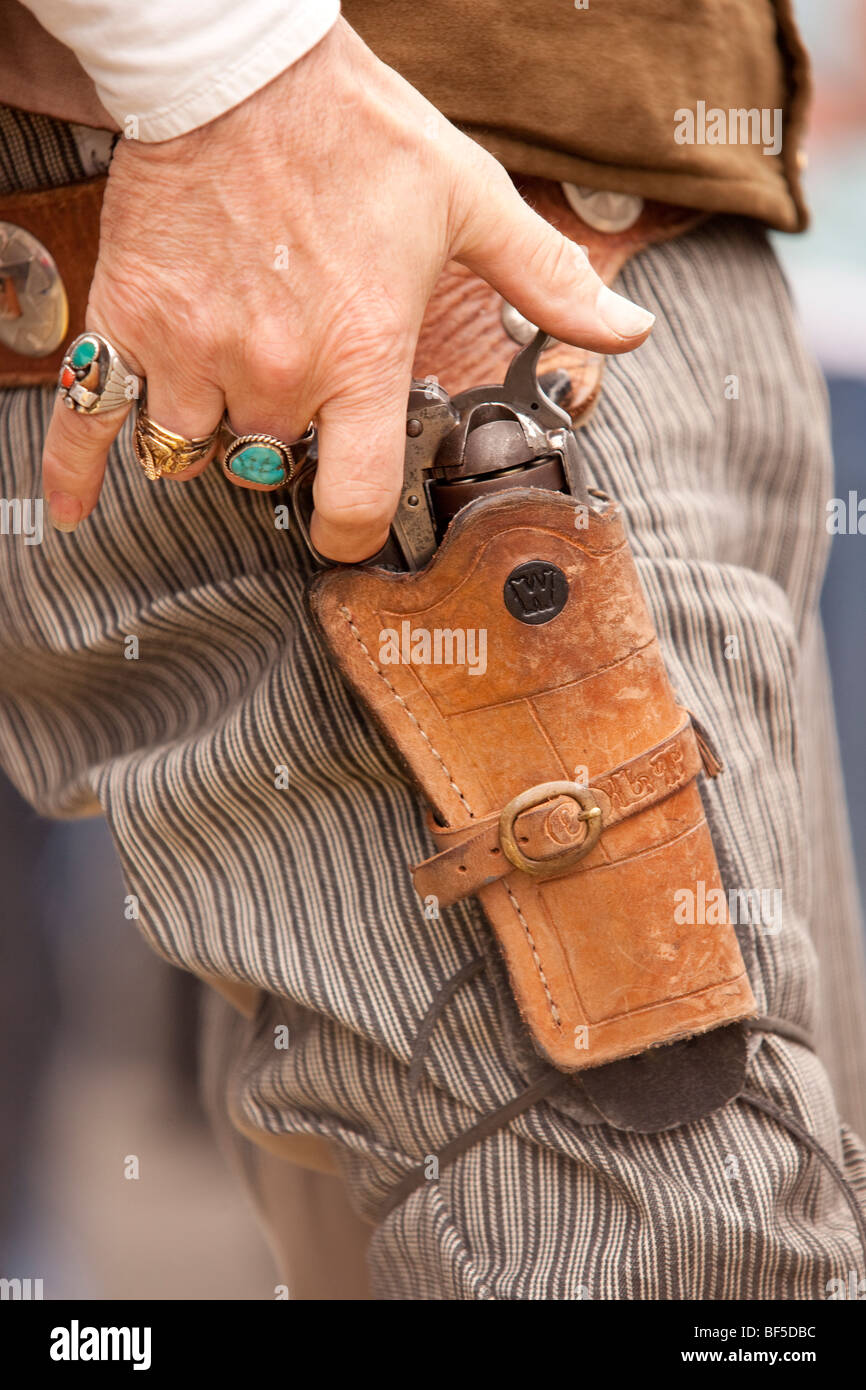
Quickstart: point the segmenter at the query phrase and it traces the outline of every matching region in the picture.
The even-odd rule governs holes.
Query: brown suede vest
[[[742,213],[785,231],[803,230],[807,215],[799,185],[805,113],[809,96],[808,63],[787,0],[583,0],[583,9],[571,0],[513,4],[497,0],[443,0],[426,7],[409,0],[343,0],[343,14],[379,57],[400,72],[452,121],[456,122],[513,171],[632,194],[707,211]],[[755,126],[761,115],[767,124],[773,122],[782,146],[773,154]]]

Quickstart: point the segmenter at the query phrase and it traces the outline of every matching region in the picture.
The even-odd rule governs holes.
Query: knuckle
[[[570,293],[582,294],[588,292],[597,278],[585,254],[578,244],[549,227],[544,235],[538,239],[529,256],[530,273],[551,284],[567,284]]]
[[[411,333],[407,306],[384,286],[356,290],[346,302],[338,329],[339,339],[335,353],[335,364],[366,364],[375,369],[411,354]]]
[[[296,349],[282,341],[278,343],[259,342],[251,351],[247,367],[247,371],[259,394],[270,400],[293,396],[302,390],[306,376],[306,363],[303,355]]]
[[[317,489],[314,485],[314,499],[316,510],[324,521],[333,527],[360,529],[371,529],[389,524],[393,508],[393,499],[390,491],[373,479],[343,480],[338,489]]]
[[[43,467],[48,470],[61,471],[68,475],[84,478],[98,467],[107,454],[111,443],[116,434],[117,426],[107,418],[101,420],[99,416],[85,417],[76,416],[63,431],[57,430],[47,439],[43,457]],[[80,434],[76,432],[75,426],[80,427]]]
[[[234,359],[236,372],[251,383],[257,395],[271,401],[279,401],[302,390],[307,374],[307,356],[296,339],[291,336],[282,320],[274,321],[258,318],[254,326],[239,336],[235,334],[224,346],[223,357]]]
[[[138,268],[127,273],[125,265],[123,274],[102,279],[91,293],[87,313],[88,325],[106,333],[118,348],[137,359],[145,371],[168,361],[191,375],[208,376],[207,363],[212,362],[219,347],[212,304],[207,295],[198,293],[194,285],[167,281],[162,273],[155,268],[145,277]]]
[[[175,344],[174,350],[183,354],[184,360],[192,364],[211,360],[218,345],[217,335],[215,331],[213,311],[196,299],[187,299],[178,309],[172,321]],[[147,331],[153,335],[157,311],[154,307],[154,313],[147,325]]]
[[[97,273],[87,304],[87,325],[99,331],[105,331],[113,340],[122,340],[125,347],[147,341],[148,329],[158,312],[158,301],[153,284],[124,269],[120,273],[109,275]],[[161,327],[165,321],[164,313],[161,318]]]
[[[453,177],[456,184],[465,191],[470,200],[487,197],[490,193],[503,197],[519,197],[509,174],[504,165],[473,140],[461,132],[455,147],[455,157],[453,165]]]
[[[484,190],[483,197],[491,192],[502,198],[512,200],[515,207],[519,207],[522,200],[507,169],[494,157],[470,140],[469,145],[472,161],[469,166],[471,176],[477,180],[477,186]]]
[[[520,214],[523,201],[505,167],[497,160],[468,137],[461,134],[457,148],[457,156],[452,166],[449,194],[448,222],[449,242],[454,250],[477,239],[479,225],[487,230],[495,213],[499,221],[504,213]]]

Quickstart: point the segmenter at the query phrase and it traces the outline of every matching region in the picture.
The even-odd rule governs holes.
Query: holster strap
[[[717,776],[722,766],[702,736],[697,735],[688,713],[682,723],[667,739],[595,779],[588,788],[575,783],[544,782],[515,798],[500,812],[455,832],[433,829],[438,841],[460,835],[459,841],[412,869],[414,886],[421,897],[435,896],[440,907],[448,905],[513,872],[515,867],[540,878],[552,878],[569,871],[594,847],[603,831],[665,799],[689,784],[703,768],[709,776]]]

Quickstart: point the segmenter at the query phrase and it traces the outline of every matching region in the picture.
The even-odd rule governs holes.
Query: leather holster
[[[431,830],[440,852],[413,870],[416,888],[435,908],[476,893],[498,938],[523,1017],[540,1052],[566,1072],[594,1067],[749,1016],[756,1007],[733,927],[678,921],[682,890],[707,894],[722,885],[696,778],[721,771],[719,762],[674,698],[618,511],[606,498],[588,512],[564,494],[521,488],[475,501],[458,513],[433,561],[418,574],[346,567],[320,575],[311,585],[310,603],[340,670],[400,751],[433,809]],[[475,665],[459,661],[460,651],[475,653]]]
[[[617,507],[597,492],[585,503],[559,492],[520,486],[477,499],[457,512],[435,557],[418,573],[396,573],[373,566],[331,569],[312,580],[309,601],[340,671],[401,754],[432,808],[430,830],[439,852],[412,871],[428,916],[465,895],[477,895],[504,955],[515,998],[538,1051],[561,1070],[581,1074],[581,1085],[602,1115],[621,1127],[653,1130],[706,1113],[739,1092],[746,1066],[746,1035],[734,1022],[754,1014],[756,1007],[732,924],[688,923],[679,907],[689,892],[707,897],[723,886],[698,786],[699,775],[717,776],[722,765],[673,694]],[[436,300],[450,332],[440,333],[435,312],[419,347],[416,376],[433,369],[450,391],[501,378],[512,351],[494,311],[495,295],[473,277],[466,295],[459,270]],[[650,205],[626,236],[606,237],[576,220],[557,189],[533,181],[522,190],[562,232],[588,244],[594,266],[609,283],[631,253],[694,226],[696,214]],[[565,368],[573,387],[565,402],[574,424],[585,422],[599,392],[602,359],[561,344],[544,354],[546,368]]]

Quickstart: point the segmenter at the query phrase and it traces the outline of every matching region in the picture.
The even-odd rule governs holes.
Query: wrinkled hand
[[[318,550],[349,562],[373,554],[384,543],[401,488],[406,405],[415,346],[427,302],[445,261],[456,259],[484,278],[526,317],[567,342],[606,353],[626,352],[645,339],[653,316],[605,288],[579,248],[526,206],[499,164],[447,122],[418,92],[374,56],[342,19],[316,48],[265,88],[207,126],[160,145],[121,140],[113,160],[103,209],[100,250],[88,308],[87,328],[105,333],[133,369],[147,378],[148,412],[161,425],[187,437],[208,435],[227,408],[234,429],[295,439],[315,416],[320,433],[312,537]],[[44,489],[54,523],[68,530],[96,506],[110,444],[123,424],[124,412],[84,417],[57,404],[45,446]],[[194,477],[206,462],[179,476]]]

